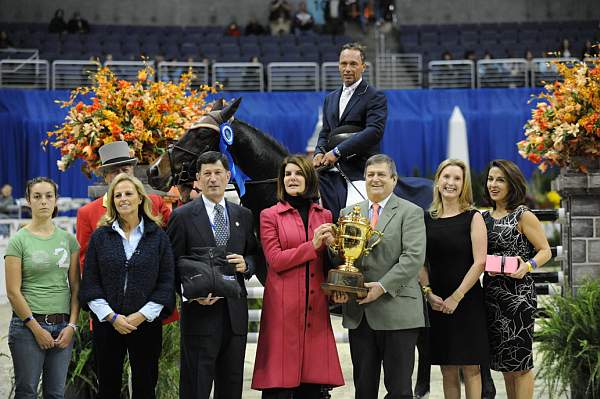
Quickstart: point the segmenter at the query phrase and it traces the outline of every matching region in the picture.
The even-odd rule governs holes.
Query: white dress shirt
[[[343,113],[350,99],[358,86],[362,81],[362,76],[360,79],[350,86],[346,87],[347,86],[343,86],[342,91],[339,102],[339,116],[341,120],[341,118]]]
[[[210,200],[203,195],[202,194],[202,199],[204,203],[205,207],[209,220],[213,233],[215,235],[214,219],[215,213],[215,203]],[[224,196],[219,203],[223,207],[224,211],[224,216],[227,226],[229,225],[228,220],[228,214]]]

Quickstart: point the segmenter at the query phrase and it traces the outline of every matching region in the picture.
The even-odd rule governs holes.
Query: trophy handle
[[[338,226],[334,224],[333,223],[331,227],[334,233],[335,239],[335,240],[333,244],[329,245],[329,247],[333,252],[338,253],[340,248],[340,232]]]
[[[365,247],[364,252],[364,256],[368,255],[377,244],[381,241],[383,237],[383,233],[379,231],[375,230],[372,230],[368,233],[367,238],[367,242],[369,242],[373,236],[377,236],[376,240],[369,245]]]

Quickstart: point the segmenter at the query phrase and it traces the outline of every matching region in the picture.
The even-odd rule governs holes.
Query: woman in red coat
[[[319,287],[324,280],[324,259],[326,255],[326,245],[333,241],[331,213],[314,202],[318,196],[318,178],[312,164],[302,156],[288,156],[283,162],[278,175],[277,194],[279,201],[276,205],[262,211],[260,219],[261,241],[269,267],[266,282],[252,387],[263,391],[262,399],[304,398],[308,399],[328,397],[327,387],[340,386],[344,383],[329,315],[327,297]]]

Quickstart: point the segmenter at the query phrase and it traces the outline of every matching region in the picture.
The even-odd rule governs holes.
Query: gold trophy
[[[337,226],[333,225],[336,238],[334,243],[330,247],[332,251],[336,252],[344,259],[344,263],[336,268],[329,271],[328,276],[327,283],[321,284],[321,288],[329,295],[336,291],[354,294],[359,298],[363,298],[367,295],[368,289],[364,287],[365,278],[357,267],[354,266],[355,261],[363,255],[368,255],[375,245],[379,243],[383,237],[383,233],[372,229],[368,219],[362,216],[358,205],[353,207],[353,211],[343,217],[339,218]],[[375,241],[371,242],[371,239],[376,236]]]

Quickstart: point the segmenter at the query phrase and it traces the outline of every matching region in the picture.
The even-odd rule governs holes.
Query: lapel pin
[[[239,223],[237,220],[235,223],[236,227],[239,227]]]

